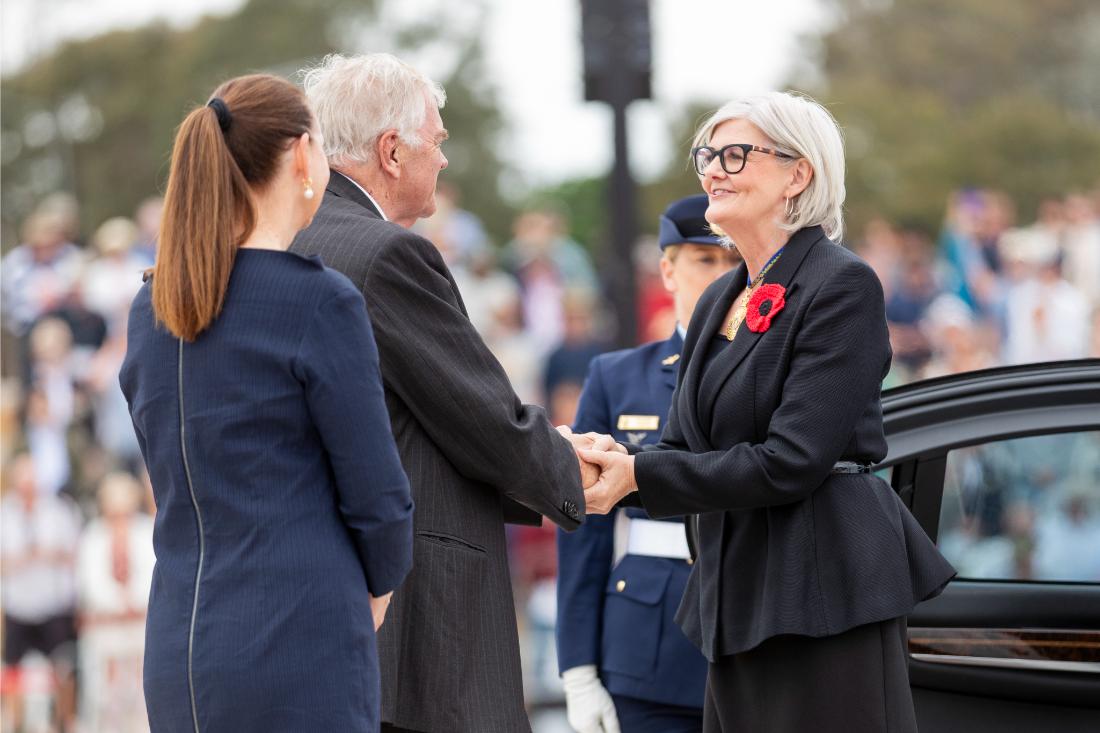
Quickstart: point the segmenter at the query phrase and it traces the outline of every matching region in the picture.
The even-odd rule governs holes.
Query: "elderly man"
[[[439,112],[446,98],[441,87],[391,55],[376,54],[351,58],[331,56],[305,74],[305,88],[316,113],[332,171],[324,200],[311,226],[297,237],[291,251],[321,257],[325,264],[345,273],[363,292],[374,328],[392,427],[416,502],[414,569],[394,596],[388,619],[379,633],[383,730],[457,733],[530,730],[523,705],[517,628],[506,557],[505,520],[535,511],[568,530],[580,525],[584,512],[580,464],[569,442],[556,432],[541,409],[520,403],[501,368],[471,325],[455,282],[435,246],[406,228],[434,212],[437,175],[448,163],[440,147],[447,137]]]

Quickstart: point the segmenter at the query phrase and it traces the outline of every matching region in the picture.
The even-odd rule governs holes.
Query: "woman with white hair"
[[[735,245],[746,262],[716,282],[701,296],[687,333],[672,410],[660,444],[638,448],[617,444],[611,452],[581,451],[582,457],[602,467],[601,480],[585,494],[589,512],[606,512],[632,491],[652,517],[697,514],[697,559],[676,620],[709,660],[704,731],[916,731],[908,679],[905,617],[917,603],[938,593],[954,573],[889,485],[870,471],[887,453],[879,391],[891,359],[881,285],[868,265],[840,245],[844,191],[843,149],[839,127],[825,108],[803,96],[773,93],[727,103],[701,126],[690,156],[710,201],[705,217]]]

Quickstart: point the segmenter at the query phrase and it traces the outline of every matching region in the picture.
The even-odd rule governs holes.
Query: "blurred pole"
[[[608,196],[611,230],[610,251],[603,254],[608,266],[606,270],[611,299],[618,323],[617,344],[620,348],[635,346],[638,337],[637,314],[637,292],[633,254],[634,244],[637,238],[637,191],[628,160],[627,103],[612,103],[614,121],[614,162],[610,178]]]
[[[630,168],[627,128],[627,109],[632,100],[650,98],[651,53],[650,46],[649,0],[581,0],[585,95],[585,100],[606,102],[612,107],[614,162],[608,181],[607,203],[609,208],[610,240],[600,253],[603,276],[618,322],[617,344],[622,347],[633,346],[637,339],[637,295],[632,253],[638,230],[637,190]]]

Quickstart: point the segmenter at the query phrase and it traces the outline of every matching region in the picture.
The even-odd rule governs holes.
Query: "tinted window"
[[[939,548],[958,570],[960,578],[1100,581],[1100,431],[1020,438],[954,450],[948,454],[939,532]]]

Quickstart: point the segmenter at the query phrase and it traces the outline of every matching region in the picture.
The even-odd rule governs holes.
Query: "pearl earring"
[[[305,199],[309,200],[313,199],[315,195],[314,191],[312,187],[312,180],[308,178],[303,180],[304,190],[304,195]]]

